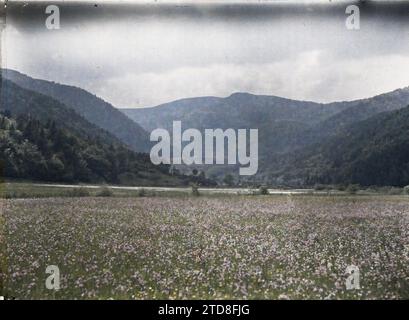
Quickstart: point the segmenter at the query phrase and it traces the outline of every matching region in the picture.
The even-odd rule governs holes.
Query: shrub
[[[390,187],[388,191],[388,195],[401,195],[403,191],[402,190],[401,188],[395,187]]]
[[[28,193],[24,192],[11,191],[7,191],[3,193],[2,194],[1,198],[9,199],[20,198],[30,198],[30,195]]]
[[[18,194],[16,192],[12,191],[6,191],[4,195],[5,200],[6,199],[9,199],[18,198]]]
[[[234,177],[230,174],[226,174],[223,180],[224,184],[228,186],[232,186],[234,183]]]
[[[197,185],[192,185],[191,188],[191,194],[194,196],[200,196],[200,195]]]
[[[338,185],[334,185],[334,189],[340,191],[345,191],[347,187],[345,185],[341,184],[336,184]]]
[[[113,196],[113,192],[112,189],[111,189],[107,187],[102,187],[98,193],[97,194],[98,197],[109,197]]]
[[[346,188],[346,192],[350,194],[356,194],[358,190],[359,192],[360,186],[357,184],[351,184]]]
[[[327,186],[322,184],[315,184],[314,189],[314,190],[318,191],[322,191],[327,189]]]
[[[260,194],[263,195],[267,195],[269,193],[268,190],[267,186],[260,186],[259,191]]]
[[[366,190],[367,192],[374,193],[378,192],[379,190],[378,186],[374,185],[372,185],[366,188]]]
[[[90,196],[90,194],[88,190],[86,188],[82,187],[77,187],[69,191],[69,196],[74,197],[86,197]]]
[[[137,193],[138,197],[145,197],[147,194],[146,190],[144,188],[140,188],[142,189],[139,189]]]
[[[408,195],[409,195],[409,184],[407,187],[406,185],[403,189],[403,194]]]
[[[381,194],[387,194],[389,191],[389,187],[385,186],[382,186],[377,188],[377,192],[379,192]]]

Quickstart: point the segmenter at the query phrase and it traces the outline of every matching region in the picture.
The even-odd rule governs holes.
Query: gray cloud
[[[180,98],[207,95],[225,96],[237,91],[244,91],[318,101],[347,100],[369,96],[408,85],[409,57],[409,6],[403,3],[387,6],[383,4],[361,5],[361,31],[350,31],[345,28],[345,3],[333,5],[215,5],[119,5],[100,4],[96,7],[91,3],[61,4],[61,30],[48,31],[44,26],[44,3],[24,7],[13,4],[7,14],[7,26],[3,43],[3,54],[6,66],[38,77],[83,87],[120,107],[150,106]]]

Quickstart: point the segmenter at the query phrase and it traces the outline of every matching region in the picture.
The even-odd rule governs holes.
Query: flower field
[[[3,285],[4,294],[21,299],[110,299],[361,299],[409,299],[409,199],[401,196],[312,196],[222,196],[216,197],[64,198],[26,199],[4,200],[3,211],[4,242],[2,260],[5,279]],[[45,272],[48,265],[56,265],[60,268],[61,284],[59,291],[46,289],[45,282],[49,275]],[[347,290],[345,284],[347,277],[346,270],[349,265],[358,266],[360,273],[360,289]]]

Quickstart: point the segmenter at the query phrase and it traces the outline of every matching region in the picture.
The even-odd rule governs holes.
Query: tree
[[[230,174],[226,174],[223,180],[223,181],[226,185],[231,186],[234,184],[234,179],[232,175]]]
[[[261,195],[268,195],[269,191],[268,193],[268,189],[267,186],[260,186],[259,191]]]

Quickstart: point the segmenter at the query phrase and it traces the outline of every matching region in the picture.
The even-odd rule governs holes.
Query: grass
[[[2,200],[0,200],[0,296],[5,296],[5,290],[4,285],[5,279],[5,275],[7,271],[7,262],[6,249],[7,251],[6,244],[6,231],[5,227],[6,225],[6,221],[3,212],[3,204],[4,204]]]
[[[52,186],[36,185],[29,182],[6,182],[1,184],[0,195],[2,199],[15,199],[38,198],[69,197],[129,197],[152,196],[157,196],[161,195],[166,196],[185,196],[189,193],[175,190],[176,191],[162,191],[158,192],[153,190],[145,189],[132,190],[112,188],[103,185],[91,188],[80,185],[74,188],[69,186],[65,187],[61,186],[56,187]]]
[[[403,250],[409,241],[409,202],[407,197],[399,196],[263,196],[139,197],[93,197],[26,199],[4,199],[8,265],[4,291],[10,296],[25,299],[62,299],[66,298],[89,299],[178,299],[341,299],[409,299],[409,277],[408,258]],[[61,289],[56,292],[45,289],[46,267],[52,264],[59,266],[61,274]],[[361,290],[345,290],[346,267],[352,264],[359,266],[361,277]]]
[[[0,184],[0,198],[11,199],[41,198],[58,197],[93,197],[97,196],[102,197],[181,197],[204,195],[214,197],[227,197],[241,195],[239,191],[230,193],[212,193],[201,189],[195,186],[164,190],[147,188],[132,189],[114,188],[103,185],[91,187],[79,184],[75,187],[57,184],[57,186],[34,183],[27,181],[7,181]],[[375,189],[360,190],[354,189],[353,192],[330,189],[323,190],[318,187],[316,190],[310,189],[301,195],[307,194],[317,196],[322,196],[326,197],[355,195],[360,196],[368,196],[393,195],[398,197],[402,195],[408,196],[401,188],[383,187]],[[263,186],[258,189],[253,189],[247,196],[269,195],[267,187]],[[299,196],[296,193],[292,196]]]

